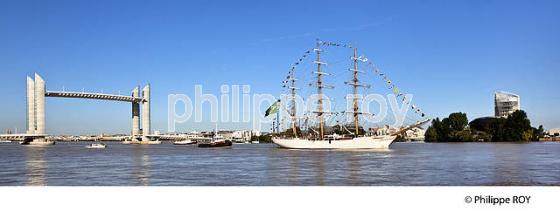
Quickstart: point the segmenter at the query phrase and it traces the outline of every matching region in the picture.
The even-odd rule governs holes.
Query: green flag
[[[279,100],[274,103],[267,109],[265,113],[265,117],[268,117],[270,115],[278,112],[280,107],[280,100]]]

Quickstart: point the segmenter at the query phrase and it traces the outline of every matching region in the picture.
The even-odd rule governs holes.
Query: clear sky
[[[20,131],[25,130],[25,76],[38,72],[45,78],[48,90],[78,90],[128,94],[134,86],[151,83],[153,129],[165,131],[167,127],[167,95],[173,93],[193,94],[195,84],[203,84],[205,93],[217,93],[221,84],[250,84],[254,93],[280,94],[280,83],[291,64],[307,49],[312,47],[316,38],[355,44],[382,69],[406,92],[414,94],[414,101],[432,117],[445,116],[454,111],[466,112],[470,120],[477,117],[493,115],[493,93],[499,89],[521,95],[521,108],[526,110],[534,126],[542,124],[547,128],[560,127],[560,101],[558,81],[560,72],[560,1],[475,0],[457,1],[231,1],[128,1],[0,0],[0,130],[17,127]],[[76,134],[93,133],[128,133],[130,129],[130,105],[125,103],[47,98],[47,132],[51,134],[64,133]],[[208,129],[214,127],[210,123],[183,125],[181,130]],[[232,124],[223,126],[234,129],[247,128],[246,124]]]

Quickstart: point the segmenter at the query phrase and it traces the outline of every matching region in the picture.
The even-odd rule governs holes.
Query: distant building
[[[375,136],[386,135],[390,134],[390,127],[387,125],[386,125],[382,127],[375,127],[369,128],[369,135]]]
[[[241,130],[239,131],[220,131],[219,133],[227,139],[239,141],[250,141],[253,135],[254,136],[259,136],[261,132],[257,131]]]
[[[427,131],[423,129],[418,127],[415,127],[408,130],[405,132],[405,136],[404,138],[408,140],[415,141],[424,141],[425,137],[425,132]]]
[[[549,136],[555,137],[559,137],[560,135],[560,128],[553,128],[548,131]]]
[[[495,117],[505,118],[509,115],[518,110],[520,110],[520,98],[518,95],[511,93],[500,91],[499,91],[495,93]]]

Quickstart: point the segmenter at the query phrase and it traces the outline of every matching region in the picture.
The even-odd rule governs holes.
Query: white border
[[[47,210],[68,211],[133,210],[137,211],[148,210],[217,210],[270,211],[279,210],[284,211],[307,210],[312,211],[321,210],[355,211],[360,210],[447,210],[451,211],[470,210],[558,210],[559,205],[560,187],[0,187],[0,210]],[[507,197],[515,195],[528,195],[532,198],[528,204],[511,204],[499,205],[465,203],[465,196],[490,195],[497,197]]]

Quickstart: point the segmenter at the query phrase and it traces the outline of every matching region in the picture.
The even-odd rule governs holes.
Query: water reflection
[[[501,144],[500,148],[496,147],[492,147],[492,150],[488,150],[493,153],[493,161],[496,162],[495,167],[495,177],[494,181],[495,185],[508,185],[514,181],[517,183],[523,175],[519,175],[525,170],[520,167],[521,164],[520,155],[522,155],[520,148],[521,144]]]
[[[267,164],[267,173],[269,178],[274,178],[271,182],[278,185],[290,185],[294,186],[303,185],[313,185],[322,186],[330,184],[333,181],[348,179],[351,185],[363,185],[362,170],[362,165],[360,161],[364,152],[358,151],[350,151],[338,152],[334,150],[298,150],[276,149],[273,156]]]
[[[349,160],[350,177],[350,181],[352,185],[359,185],[361,184],[360,173],[361,168],[359,160],[359,155],[356,154],[358,153],[351,153],[348,160]]]
[[[134,146],[133,153],[133,169],[132,171],[133,175],[140,185],[146,186],[150,185],[150,183],[149,179],[151,175],[150,172],[151,162],[150,160],[149,149],[147,145],[137,145],[139,146]]]
[[[26,185],[31,186],[43,186],[47,185],[46,175],[47,173],[47,163],[45,158],[46,154],[47,147],[43,146],[25,146],[25,157],[26,175],[28,178]]]
[[[290,165],[289,172],[288,181],[290,185],[299,185],[298,177],[299,179],[300,177],[300,157],[296,155],[297,156],[292,156],[297,153],[289,153],[289,167]]]
[[[321,186],[325,185],[325,177],[326,173],[325,164],[325,151],[320,151],[317,156],[313,159],[313,165],[316,166],[317,176],[317,184],[315,184]]]

